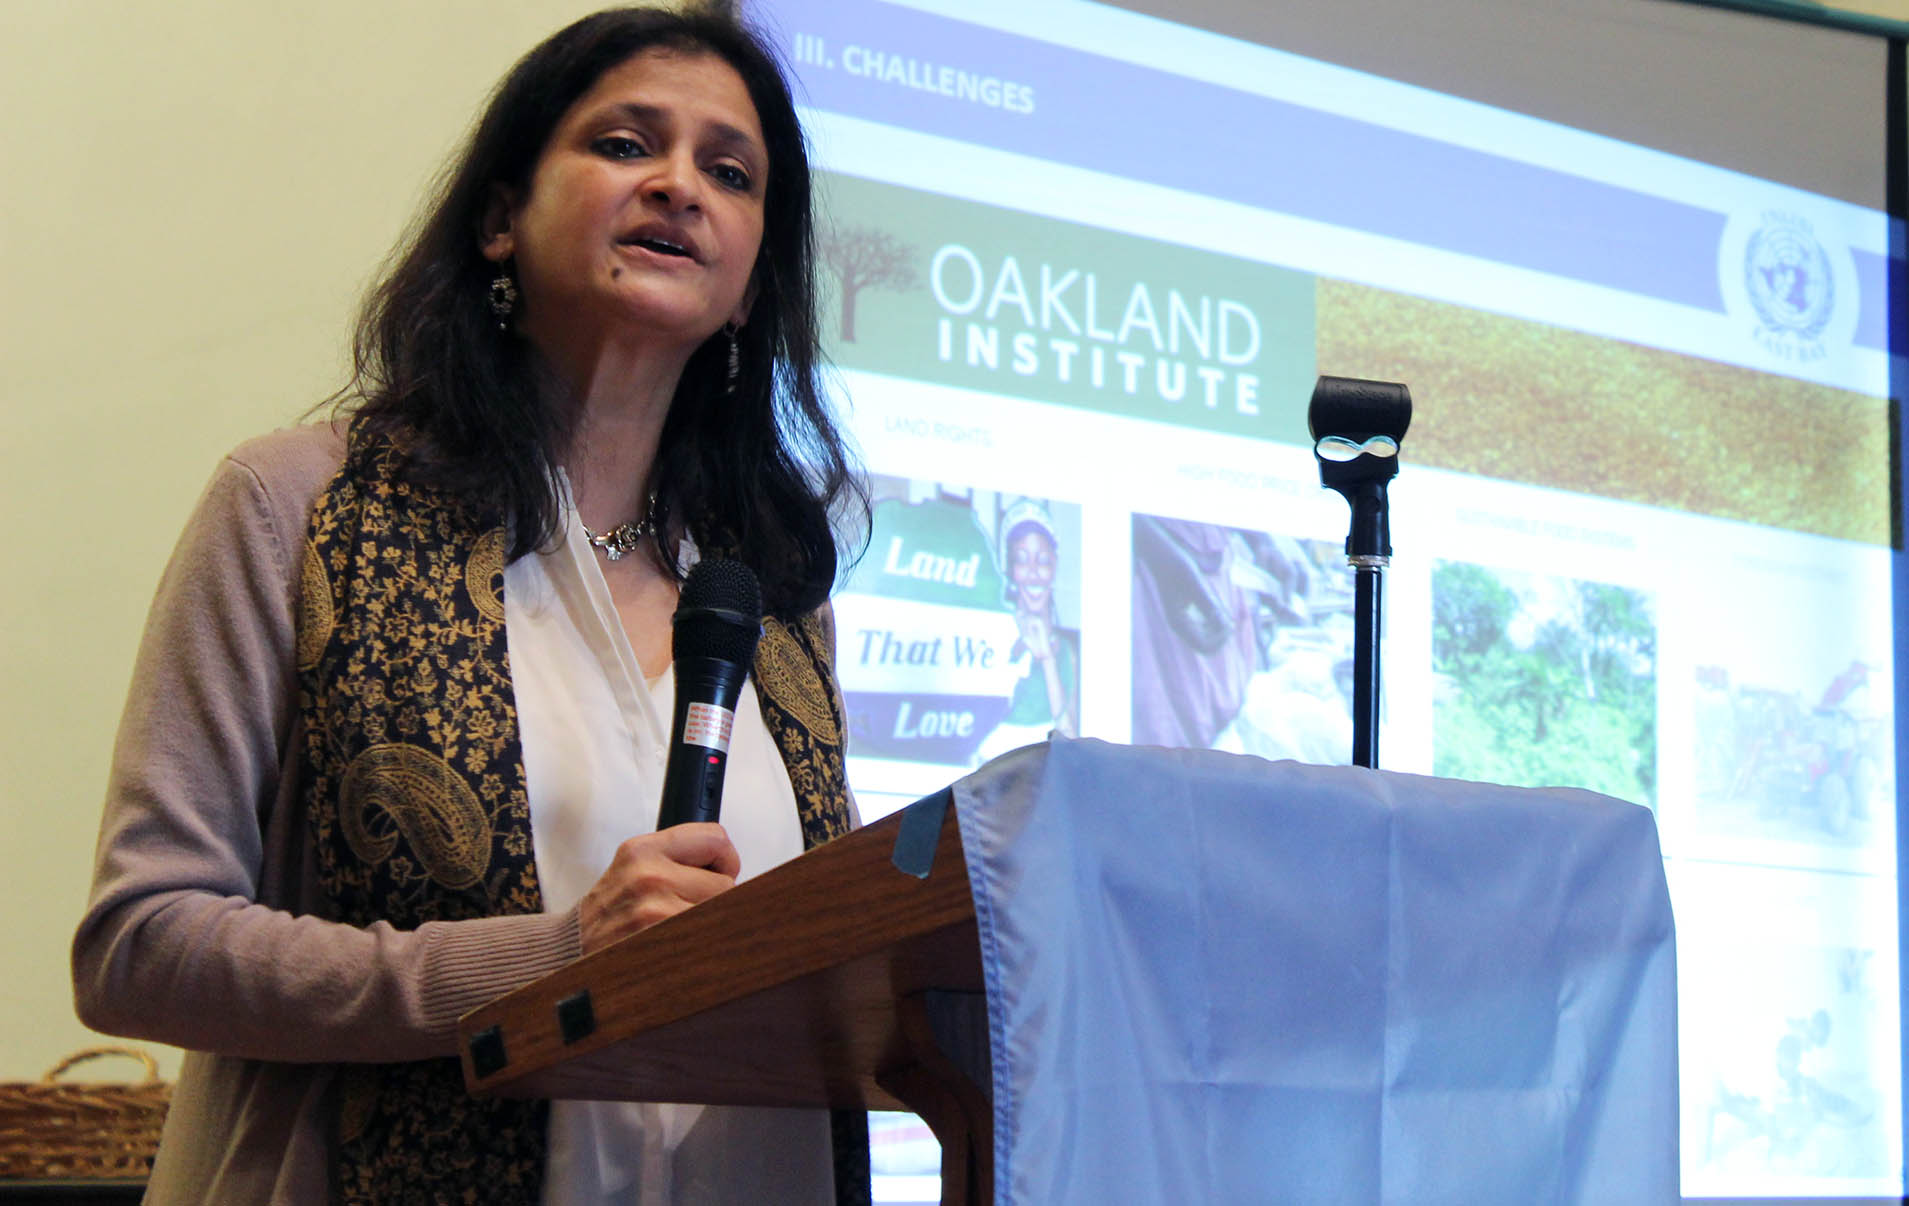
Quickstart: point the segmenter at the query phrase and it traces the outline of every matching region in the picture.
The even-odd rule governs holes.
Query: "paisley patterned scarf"
[[[399,478],[396,453],[385,446],[357,449],[315,502],[304,554],[297,644],[303,797],[321,885],[337,919],[364,927],[380,920],[410,930],[424,923],[542,911],[524,770],[506,647],[502,587],[507,535],[498,517]],[[450,1058],[401,1064],[348,1066],[340,1077],[332,1197],[342,1203],[459,1202],[538,1204],[544,1164],[547,1102],[477,1099],[466,1093],[458,1060]],[[761,713],[790,773],[807,848],[848,832],[842,724],[831,664],[834,637],[824,612],[790,625],[766,618],[754,670]],[[834,1114],[838,1200],[868,1201],[866,1121],[857,1111]]]

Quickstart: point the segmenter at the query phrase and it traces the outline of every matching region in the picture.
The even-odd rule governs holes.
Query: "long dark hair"
[[[678,532],[750,564],[759,577],[767,610],[788,618],[813,609],[827,598],[838,568],[832,517],[867,517],[867,497],[820,389],[810,172],[806,145],[783,72],[768,45],[732,17],[719,13],[615,8],[576,21],[529,52],[504,79],[389,276],[367,297],[354,340],[354,454],[388,442],[400,449],[406,477],[502,512],[510,524],[513,560],[550,542],[562,527],[554,470],[572,434],[573,409],[551,404],[534,352],[523,339],[497,331],[486,297],[497,268],[478,252],[482,217],[496,184],[526,190],[544,145],[566,111],[607,71],[649,48],[713,54],[738,72],[755,106],[769,157],[763,238],[754,270],[751,320],[739,330],[740,376],[728,389],[728,339],[713,336],[691,355],[677,387],[652,471],[665,568],[680,575]]]

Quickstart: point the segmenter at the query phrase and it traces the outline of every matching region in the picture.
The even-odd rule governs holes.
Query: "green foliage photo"
[[[1655,629],[1650,600],[1641,592],[1604,584],[1489,569],[1464,562],[1440,562],[1433,575],[1434,773],[1443,776],[1526,786],[1578,786],[1654,808],[1656,760]]]

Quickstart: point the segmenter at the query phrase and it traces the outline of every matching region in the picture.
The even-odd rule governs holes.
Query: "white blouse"
[[[522,742],[537,866],[546,910],[559,913],[572,907],[600,877],[622,840],[655,830],[674,698],[673,671],[646,683],[618,616],[594,549],[588,544],[564,482],[567,526],[560,546],[520,558],[505,569],[506,633]],[[552,1104],[543,1202],[548,1206],[679,1206],[743,1202],[828,1203],[834,1199],[829,1120],[826,1111],[560,1100]],[[791,780],[760,714],[752,683],[740,695],[725,778],[721,820],[740,856],[744,879],[801,853],[802,835]]]

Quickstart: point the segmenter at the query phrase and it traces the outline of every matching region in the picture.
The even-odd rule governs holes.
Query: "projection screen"
[[[824,329],[844,415],[871,476],[875,506],[867,553],[842,584],[835,607],[854,785],[866,817],[878,816],[1048,731],[1323,762],[1349,759],[1352,622],[1344,501],[1320,488],[1304,415],[1318,373],[1406,382],[1417,405],[1392,497],[1395,557],[1387,574],[1382,766],[1509,783],[1586,786],[1654,809],[1679,925],[1683,1188],[1687,1197],[1897,1197],[1902,1191],[1886,220],[1861,181],[1833,196],[1219,34],[1091,3],[763,0],[752,7],[797,70],[822,176]],[[888,1201],[932,1200],[933,1148],[918,1126],[877,1124],[876,1173]]]

